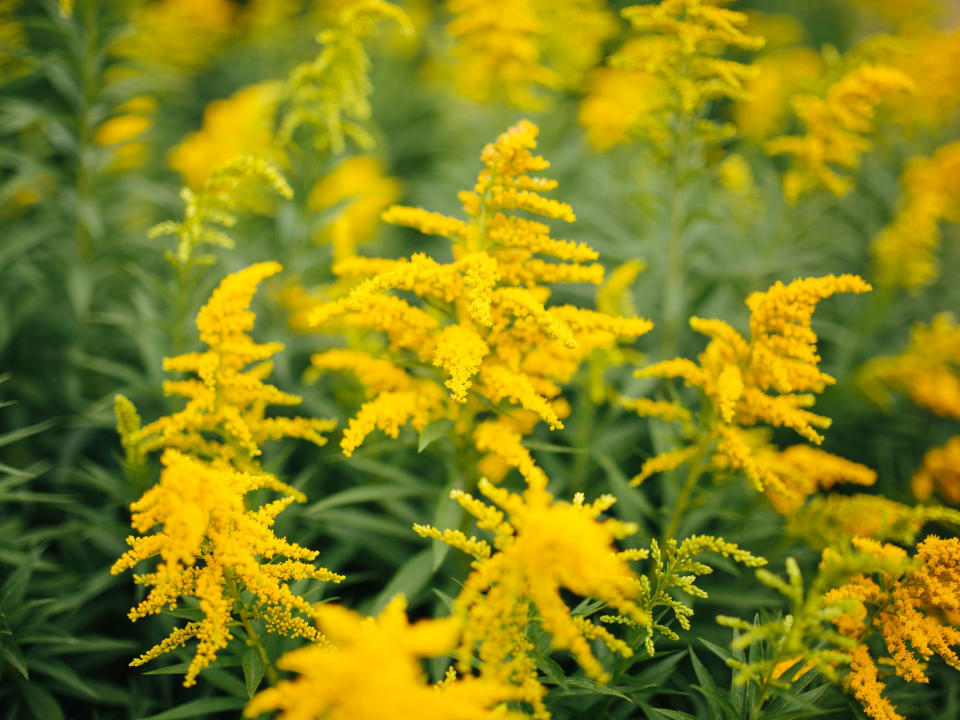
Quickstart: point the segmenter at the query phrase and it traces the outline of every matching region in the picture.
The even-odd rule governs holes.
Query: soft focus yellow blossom
[[[921,467],[912,477],[911,484],[914,495],[921,500],[928,500],[935,492],[952,505],[960,505],[960,436],[953,436],[945,445],[929,450],[924,457]]]
[[[745,94],[735,102],[732,112],[734,122],[741,135],[753,141],[763,140],[782,130],[788,120],[790,99],[799,91],[819,77],[823,69],[823,61],[819,53],[808,47],[792,47],[765,54],[751,64],[756,73],[745,82]]]
[[[355,255],[356,246],[372,239],[378,225],[382,211],[400,197],[400,182],[395,178],[386,176],[381,162],[374,155],[352,157],[339,164],[333,171],[317,182],[311,190],[307,202],[308,207],[313,211],[334,213],[333,220],[323,226],[317,236],[319,240],[332,243],[333,255],[335,263]]]
[[[438,687],[429,685],[423,672],[421,658],[442,657],[455,647],[460,629],[457,619],[423,620],[410,625],[407,620],[405,599],[400,595],[391,600],[377,618],[365,618],[339,605],[320,605],[315,608],[318,626],[331,645],[313,645],[289,652],[278,661],[278,667],[297,675],[257,694],[245,708],[244,716],[252,718],[269,711],[281,711],[276,720],[303,720],[322,717],[326,720],[387,720],[416,717],[425,720],[480,720],[511,717],[510,713],[493,710],[497,705],[513,696],[512,688],[488,678],[450,677]]]
[[[225,278],[198,314],[197,326],[207,350],[165,359],[164,368],[169,371],[196,373],[196,378],[164,382],[164,393],[188,398],[184,409],[150,423],[139,430],[136,436],[146,451],[162,447],[172,447],[200,458],[228,460],[243,470],[256,468],[255,460],[264,441],[286,437],[301,437],[322,446],[326,440],[321,434],[332,429],[334,423],[326,420],[264,416],[267,405],[295,405],[301,402],[299,397],[284,392],[262,381],[272,370],[270,357],[283,348],[279,343],[256,344],[248,334],[253,327],[255,316],[248,308],[259,282],[281,270],[279,263],[268,262],[257,264]],[[135,439],[124,437],[124,445],[135,443]]]
[[[197,597],[204,619],[187,623],[131,663],[135,667],[197,638],[197,651],[186,672],[184,686],[194,685],[198,673],[211,663],[233,637],[231,630],[235,615],[234,605],[240,586],[253,594],[256,604],[273,613],[273,624],[282,634],[318,640],[318,633],[302,616],[313,617],[314,609],[308,602],[293,593],[285,582],[309,578],[339,582],[343,577],[312,564],[318,553],[273,535],[272,526],[277,515],[292,502],[306,500],[303,495],[268,474],[239,472],[223,462],[207,463],[168,448],[162,457],[163,469],[159,482],[131,506],[133,527],[140,535],[127,538],[131,548],[110,568],[113,575],[135,567],[139,562],[160,555],[160,562],[154,571],[134,576],[136,583],[152,586],[146,598],[129,611],[132,621],[176,606],[182,597]],[[281,493],[283,497],[253,510],[247,509],[244,496],[263,487]]]
[[[460,672],[470,673],[474,654],[480,661],[480,677],[517,687],[518,698],[530,705],[536,718],[548,717],[543,702],[544,689],[538,682],[527,630],[532,610],[536,610],[543,628],[551,633],[553,648],[570,650],[586,673],[601,682],[609,678],[589,646],[592,639],[600,639],[612,651],[628,657],[633,653],[625,643],[584,617],[572,617],[560,590],[600,600],[639,624],[648,624],[651,617],[632,600],[636,578],[624,558],[616,553],[613,542],[636,531],[636,527],[611,519],[599,521],[598,516],[616,501],[612,496],[604,496],[587,506],[580,495],[573,504],[556,502],[546,488],[546,477],[539,473],[528,476],[527,489],[519,496],[482,479],[478,489],[496,505],[489,505],[459,490],[450,494],[478,520],[478,528],[494,532],[492,555],[474,539],[422,526],[414,527],[420,535],[442,540],[474,554],[473,570],[456,601],[454,610],[462,617],[464,629],[457,656]]]
[[[184,73],[194,71],[206,63],[217,51],[232,32],[237,6],[228,0],[153,0],[143,4],[134,16],[132,34],[122,37],[114,48],[119,54],[150,66],[155,66]]]
[[[874,238],[871,249],[878,284],[914,289],[934,282],[940,273],[936,254],[940,241],[939,222],[960,223],[960,141],[940,147],[930,158],[914,158],[908,165],[901,179],[903,194],[899,209],[890,224]]]
[[[732,153],[725,156],[723,160],[717,165],[717,173],[721,186],[739,196],[749,196],[755,188],[753,173],[749,163],[744,156],[737,153]]]
[[[662,146],[669,140],[669,128],[664,119],[668,106],[668,99],[662,84],[656,77],[646,72],[615,67],[598,67],[590,73],[586,94],[579,107],[578,120],[585,130],[588,142],[594,148],[601,151],[629,142],[635,137],[647,138],[656,146]]]
[[[27,38],[22,25],[15,20],[17,8],[21,0],[0,0],[0,47],[4,47],[5,51],[0,56],[0,80],[6,81],[10,78],[25,71],[29,70],[29,64],[17,57],[17,51],[23,51],[27,45]]]
[[[742,471],[759,490],[770,484],[779,494],[793,495],[785,480],[759,456],[742,430],[761,423],[790,428],[811,442],[819,444],[823,439],[818,430],[829,426],[831,420],[807,410],[814,403],[814,396],[836,380],[820,370],[816,346],[817,338],[810,325],[813,311],[820,300],[841,292],[863,293],[872,288],[856,275],[829,276],[798,279],[786,285],[778,281],[766,291],[752,293],[745,301],[751,312],[749,342],[728,324],[719,320],[691,318],[691,328],[712,338],[696,363],[683,358],[667,360],[637,371],[638,377],[666,377],[682,379],[686,385],[698,387],[710,404],[709,427],[703,429],[715,444],[713,463],[727,469]],[[657,459],[650,459],[651,467],[656,467]],[[672,459],[680,457],[670,450]]]
[[[934,129],[941,128],[955,121],[960,104],[960,27],[950,31],[940,32],[926,32],[904,38],[898,37],[901,52],[886,54],[890,63],[910,77],[915,86],[911,95],[890,98],[891,112],[898,124],[927,133]]]
[[[467,221],[412,207],[392,206],[383,215],[388,222],[447,237],[453,244],[453,262],[440,263],[421,253],[400,260],[354,257],[335,264],[334,271],[342,277],[364,278],[344,297],[316,305],[307,322],[318,328],[336,318],[349,327],[363,327],[387,333],[395,387],[365,403],[344,438],[343,449],[350,453],[377,426],[393,435],[408,420],[419,429],[432,420],[453,415],[471,426],[474,417],[502,404],[515,407],[509,412],[516,422],[516,405],[555,428],[561,427],[560,385],[567,382],[593,350],[614,347],[620,338],[632,338],[647,332],[652,324],[641,318],[620,318],[567,305],[546,307],[549,291],[542,284],[565,281],[599,283],[604,275],[595,251],[584,244],[552,238],[547,224],[516,215],[516,209],[571,223],[575,218],[570,206],[542,194],[556,187],[556,182],[527,174],[548,168],[547,160],[532,154],[538,128],[524,120],[484,148],[481,155],[484,167],[473,190],[459,193]],[[424,370],[437,367],[453,403],[444,401],[443,394],[426,388],[432,383],[441,390],[436,372],[415,374],[406,369],[412,364]],[[392,290],[408,291],[423,300],[423,309],[384,292]],[[534,425],[523,419],[511,425],[511,431],[529,433]],[[325,367],[324,352],[314,358],[314,367]],[[516,451],[500,453],[501,459],[521,457]]]
[[[777,511],[786,515],[800,507],[808,496],[820,489],[830,490],[836,484],[853,484],[871,487],[876,481],[877,473],[866,466],[807,445],[793,445],[781,451],[769,446],[757,452],[757,462],[778,477],[779,482],[765,489],[766,496]],[[871,537],[874,533],[851,533]]]
[[[324,47],[313,61],[299,65],[290,73],[283,91],[283,110],[277,126],[277,136],[283,146],[292,143],[298,130],[302,127],[309,129],[316,149],[338,154],[344,150],[348,139],[368,151],[374,144],[373,137],[365,126],[371,116],[370,97],[373,88],[369,78],[371,62],[362,41],[373,34],[381,20],[392,20],[406,35],[414,31],[410,20],[402,9],[384,0],[356,0],[340,9],[332,26],[319,33],[316,40]]]
[[[143,141],[134,142],[152,126],[152,116],[156,109],[156,102],[151,96],[139,96],[117,107],[118,114],[102,123],[94,134],[94,142],[103,146],[113,146],[113,156],[110,167],[115,170],[128,170],[142,165],[147,161],[148,146]]]
[[[657,4],[628,6],[622,12],[640,36],[625,43],[608,61],[615,72],[596,74],[592,88],[581,109],[580,118],[593,145],[603,148],[636,136],[646,137],[658,145],[670,136],[670,117],[678,117],[684,128],[692,129],[705,141],[717,140],[728,135],[731,129],[702,117],[709,101],[723,98],[732,99],[743,97],[745,81],[754,73],[748,65],[720,57],[728,47],[741,50],[756,50],[763,46],[764,38],[747,35],[741,30],[747,25],[747,15],[701,0],[662,0]]]
[[[169,158],[170,166],[179,172],[188,186],[196,190],[203,186],[215,168],[231,161],[239,155],[255,155],[274,163],[284,164],[284,155],[273,135],[273,119],[281,94],[282,84],[277,81],[266,81],[240,89],[229,98],[212,101],[205,110],[201,129],[189,135],[171,150]]]
[[[928,324],[919,323],[912,328],[909,346],[901,355],[875,358],[867,362],[860,370],[860,384],[866,392],[883,406],[889,405],[889,390],[894,389],[907,394],[914,403],[944,417],[960,419],[960,327],[951,313],[940,313]]]
[[[585,73],[600,60],[603,42],[616,32],[616,22],[603,3],[596,0],[448,0],[447,5],[453,18],[445,30],[453,42],[449,66],[452,82],[457,91],[474,100],[484,102],[502,100],[518,107],[533,109],[544,105],[543,91],[579,87]]]
[[[931,521],[945,525],[960,526],[960,511],[933,505],[908,506],[879,495],[829,493],[814,496],[806,505],[790,513],[787,519],[788,532],[794,536],[802,538],[816,549],[840,545],[854,537],[863,537],[883,541],[892,541],[905,544],[912,544],[924,526]]]
[[[766,151],[772,155],[786,154],[793,157],[793,166],[784,174],[783,183],[785,195],[793,203],[802,195],[823,186],[839,198],[853,188],[853,180],[839,171],[857,169],[861,155],[872,147],[867,136],[873,131],[877,107],[888,96],[913,90],[914,84],[906,74],[892,67],[864,62],[827,88],[824,98],[811,94],[800,94],[791,100],[792,108],[805,127],[804,135],[784,135],[766,142]]]

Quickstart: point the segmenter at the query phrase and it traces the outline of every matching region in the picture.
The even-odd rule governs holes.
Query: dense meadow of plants
[[[652,720],[949,719],[960,717],[960,356],[960,112],[960,13],[948,0],[663,0],[639,3],[576,0],[0,0],[0,717],[13,720],[252,718],[356,720],[647,718]]]

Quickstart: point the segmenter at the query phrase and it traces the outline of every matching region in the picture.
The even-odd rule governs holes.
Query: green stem
[[[261,658],[264,668],[266,677],[270,685],[276,685],[280,679],[276,669],[270,659],[259,634],[253,626],[250,609],[241,596],[234,577],[227,577],[227,587],[234,601],[239,607],[240,622],[247,636],[247,645],[256,648]]]
[[[684,265],[683,261],[684,241],[683,233],[686,216],[686,199],[683,187],[687,166],[687,159],[690,123],[688,118],[679,117],[672,161],[670,168],[670,199],[668,220],[667,259],[664,283],[663,324],[664,329],[661,339],[661,355],[665,358],[673,357],[676,353],[684,306]]]
[[[698,480],[702,474],[703,466],[710,444],[705,440],[701,440],[696,455],[691,459],[687,475],[680,493],[670,515],[662,537],[664,541],[675,536],[683,516],[689,505]]]

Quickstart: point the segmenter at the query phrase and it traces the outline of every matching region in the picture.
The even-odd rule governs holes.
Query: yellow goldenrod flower
[[[576,219],[569,205],[544,196],[557,182],[527,174],[548,168],[547,160],[532,154],[538,130],[531,122],[522,121],[482,150],[484,167],[473,190],[459,193],[467,221],[412,207],[392,206],[383,215],[388,222],[447,237],[453,244],[453,262],[441,263],[421,253],[399,260],[353,257],[337,263],[333,270],[340,276],[362,279],[349,293],[333,301],[315,304],[307,322],[317,328],[335,318],[350,326],[386,332],[395,371],[390,373],[392,386],[366,403],[351,423],[341,447],[350,454],[370,431],[378,427],[395,436],[401,424],[411,421],[418,430],[432,420],[451,416],[472,426],[474,417],[504,402],[527,411],[494,428],[511,440],[501,448],[490,441],[492,426],[474,436],[475,440],[501,459],[519,463],[530,454],[521,453],[515,433],[528,434],[535,424],[527,421],[530,414],[559,429],[566,410],[559,393],[592,351],[614,347],[620,338],[632,338],[647,332],[652,325],[646,319],[616,317],[567,305],[546,307],[549,292],[542,284],[560,281],[600,283],[604,272],[595,251],[583,243],[554,239],[547,224],[516,215],[517,210],[570,222]],[[407,291],[423,300],[423,310],[385,291]],[[321,352],[314,360],[315,368],[332,367]],[[434,367],[439,369],[451,401],[446,401]],[[360,381],[368,363],[356,362]],[[410,364],[429,372],[410,373]]]
[[[955,120],[960,103],[960,27],[946,32],[926,32],[905,38],[897,37],[903,52],[886,54],[890,63],[908,75],[915,85],[914,91],[907,97],[896,97],[891,99],[891,111],[898,123],[912,129],[928,132],[933,129],[945,127]]]
[[[115,50],[121,55],[148,65],[155,65],[186,74],[202,66],[216,53],[233,30],[236,6],[228,0],[160,0],[141,5],[133,20],[133,32],[116,42]]]
[[[169,162],[171,167],[180,173],[186,185],[195,190],[203,187],[215,169],[241,155],[255,155],[272,163],[285,164],[284,154],[273,133],[273,118],[281,97],[282,85],[279,81],[266,81],[240,89],[229,98],[212,101],[204,111],[202,128],[189,135],[170,151]]]
[[[209,349],[165,359],[164,368],[169,371],[196,373],[197,378],[164,382],[164,393],[188,398],[183,410],[161,418],[141,428],[136,437],[146,451],[162,447],[173,447],[201,458],[228,460],[241,469],[256,468],[255,460],[264,441],[286,437],[301,437],[322,446],[326,441],[322,433],[331,430],[335,423],[327,420],[279,417],[267,418],[264,413],[268,405],[297,405],[301,400],[262,381],[273,369],[269,358],[284,347],[278,343],[257,344],[248,336],[256,318],[248,308],[259,282],[281,270],[279,263],[268,262],[257,264],[225,278],[198,315],[197,324],[201,339]],[[134,445],[135,439],[125,436],[124,445]]]
[[[850,671],[846,679],[845,684],[861,704],[865,712],[874,720],[906,720],[903,716],[897,713],[893,704],[882,695],[887,685],[878,679],[878,669],[870,655],[869,648],[865,645],[859,645],[850,652]]]
[[[629,6],[621,12],[640,35],[626,43],[608,60],[613,72],[599,72],[594,77],[594,84],[581,109],[580,119],[593,145],[601,149],[640,135],[659,145],[671,136],[670,117],[678,117],[706,141],[727,137],[731,128],[705,119],[702,115],[710,101],[723,98],[736,99],[744,96],[744,83],[754,73],[750,66],[718,57],[729,47],[744,50],[757,50],[764,45],[764,38],[747,35],[741,30],[747,25],[747,15],[700,0],[662,0],[656,4]]]
[[[790,98],[820,77],[823,70],[823,61],[821,55],[812,49],[805,47],[792,47],[763,55],[752,64],[756,74],[746,80],[744,97],[737,100],[732,111],[734,122],[741,135],[752,140],[763,140],[783,129],[788,118]]]
[[[951,313],[940,313],[928,324],[917,324],[912,328],[909,347],[899,356],[873,358],[860,369],[860,382],[865,392],[885,407],[889,402],[889,389],[895,389],[905,393],[918,405],[929,409],[939,416],[960,419],[960,327]]]
[[[132,505],[132,526],[141,536],[127,538],[131,548],[110,568],[113,575],[135,567],[139,562],[160,555],[160,564],[151,572],[134,576],[136,583],[153,586],[145,599],[129,611],[131,621],[175,607],[180,599],[189,596],[197,598],[204,618],[176,629],[164,640],[130,663],[137,667],[196,638],[198,649],[186,672],[184,686],[194,685],[198,673],[215,660],[217,652],[228,645],[240,587],[252,592],[256,603],[269,613],[268,629],[317,641],[317,631],[298,614],[311,618],[315,611],[309,603],[292,592],[285,582],[309,578],[339,582],[343,577],[312,564],[318,553],[273,535],[272,526],[277,515],[292,502],[306,500],[303,495],[268,474],[239,472],[221,461],[210,464],[168,448],[162,457],[163,469],[159,482]],[[280,493],[284,496],[255,510],[246,509],[245,495],[262,487]],[[161,530],[148,535],[157,526]]]
[[[148,147],[146,143],[135,140],[146,132],[152,124],[152,115],[156,109],[156,102],[151,96],[139,96],[117,107],[118,114],[102,123],[94,134],[94,142],[102,146],[113,146],[114,153],[110,166],[112,170],[128,170],[145,164],[147,157]]]
[[[877,474],[871,468],[808,445],[793,445],[781,451],[769,446],[756,452],[757,462],[778,477],[778,482],[764,489],[768,499],[776,510],[783,515],[788,515],[802,505],[805,499],[819,489],[829,490],[835,485],[843,483],[870,486],[876,482]],[[872,533],[853,533],[873,537]]]
[[[317,41],[324,47],[313,61],[299,65],[290,74],[283,92],[284,111],[278,123],[277,136],[282,146],[290,145],[299,127],[311,128],[315,148],[338,154],[344,150],[348,138],[363,149],[369,150],[374,144],[372,134],[364,127],[371,114],[369,97],[373,91],[369,76],[371,62],[362,41],[375,32],[379,20],[392,20],[404,34],[412,34],[413,26],[405,11],[384,0],[357,0],[346,5],[340,11],[333,26],[318,34]]]
[[[449,676],[438,686],[429,686],[423,672],[421,659],[443,656],[455,647],[461,628],[457,619],[423,620],[411,625],[407,621],[405,599],[399,595],[390,601],[377,618],[366,618],[338,605],[318,605],[315,610],[318,626],[331,645],[313,645],[289,652],[278,661],[278,667],[297,675],[257,694],[245,707],[244,716],[252,718],[269,711],[281,711],[276,720],[296,720],[321,717],[327,720],[385,720],[414,717],[424,720],[479,720],[513,717],[511,713],[493,709],[515,695],[510,687],[487,678]]]
[[[814,547],[821,548],[840,545],[854,537],[862,537],[883,541],[893,541],[905,544],[912,544],[924,526],[930,522],[956,526],[960,524],[960,511],[934,505],[909,506],[878,495],[829,493],[815,496],[803,507],[790,512],[787,519],[788,532],[793,536],[802,538]]]
[[[936,653],[951,667],[960,670],[960,658],[952,647],[960,645],[960,631],[951,620],[960,609],[960,538],[944,539],[931,535],[917,545],[915,557],[904,569],[879,584],[862,576],[827,593],[825,597],[827,604],[850,599],[855,601],[854,608],[835,617],[834,623],[842,634],[860,642],[872,629],[879,632],[891,657],[882,659],[892,663],[898,675],[908,681],[927,683],[929,679],[925,671],[926,664]],[[848,682],[867,712],[875,718],[899,717],[890,703],[881,696],[883,685],[876,680],[876,664],[864,645],[859,645],[852,655],[853,662]],[[865,540],[854,540],[854,545],[861,551],[878,558],[895,560],[906,555],[901,549]]]
[[[751,312],[749,342],[728,324],[719,320],[691,318],[690,327],[712,338],[696,363],[683,358],[667,360],[637,371],[638,377],[667,377],[681,379],[688,385],[698,387],[710,404],[711,415],[706,433],[716,444],[713,463],[726,469],[743,471],[758,489],[771,484],[779,494],[793,495],[783,477],[758,455],[742,429],[763,423],[776,427],[789,427],[811,442],[819,444],[823,439],[818,430],[829,426],[831,420],[806,410],[814,403],[814,396],[836,380],[819,369],[815,334],[810,325],[818,301],[840,292],[862,293],[870,290],[871,286],[855,275],[828,276],[798,279],[786,285],[778,281],[766,291],[752,293],[745,301]],[[647,461],[651,473],[662,465],[666,470],[699,455],[671,451],[663,460],[653,459]],[[863,470],[852,474],[863,480]],[[843,474],[851,474],[851,468],[845,465]],[[648,408],[642,405],[637,408],[641,413]],[[795,458],[802,451],[792,451]],[[659,406],[650,406],[655,413]]]
[[[443,541],[472,554],[477,559],[455,603],[455,611],[462,617],[464,629],[458,652],[459,670],[469,674],[474,653],[481,660],[480,677],[515,687],[519,698],[532,706],[535,718],[549,717],[543,704],[544,689],[538,682],[527,631],[531,610],[536,610],[543,628],[551,633],[553,648],[570,650],[588,675],[602,682],[608,677],[590,647],[590,640],[599,639],[613,651],[627,657],[633,653],[625,643],[584,617],[573,617],[561,596],[561,589],[600,600],[640,625],[650,624],[650,615],[634,602],[637,577],[626,564],[629,558],[615,553],[613,542],[636,531],[636,527],[612,519],[598,520],[598,516],[616,501],[612,496],[604,496],[587,506],[579,495],[572,504],[556,502],[546,488],[546,477],[540,472],[528,474],[526,490],[519,496],[482,479],[478,489],[496,505],[490,505],[457,489],[450,495],[478,520],[478,527],[494,532],[492,555],[489,545],[453,532],[415,525],[418,534]]]
[[[934,282],[939,274],[936,252],[940,242],[939,222],[944,221],[956,223],[960,221],[960,141],[940,147],[931,158],[913,158],[902,176],[903,197],[900,208],[889,226],[874,238],[871,250],[874,259],[878,284],[914,289]]]
[[[952,505],[960,505],[960,436],[953,436],[945,445],[929,450],[924,457],[921,467],[913,476],[911,484],[914,495],[921,501],[929,500],[934,491]]]
[[[585,72],[595,65],[601,56],[603,42],[617,31],[616,22],[604,5],[596,0],[448,0],[447,7],[454,17],[445,29],[453,44],[449,66],[453,84],[457,91],[471,99],[482,102],[501,100],[518,107],[536,109],[544,105],[541,90],[575,89],[580,86]]]
[[[784,174],[783,185],[787,201],[794,202],[802,195],[822,186],[838,197],[847,193],[853,186],[852,178],[840,174],[839,169],[853,170],[858,167],[861,155],[871,148],[867,135],[873,131],[876,109],[887,96],[912,90],[915,84],[901,71],[885,65],[862,63],[828,88],[824,97],[811,94],[797,95],[792,101],[793,110],[804,125],[806,134],[780,136],[767,142],[765,146],[769,155],[793,155],[794,165]]]
[[[350,157],[338,165],[336,169],[317,182],[311,190],[307,202],[309,209],[319,212],[335,212],[334,219],[329,223],[325,224],[317,236],[318,240],[332,243],[333,257],[335,263],[355,255],[356,246],[372,239],[377,228],[381,212],[400,197],[400,182],[395,178],[385,176],[382,164],[374,155]]]

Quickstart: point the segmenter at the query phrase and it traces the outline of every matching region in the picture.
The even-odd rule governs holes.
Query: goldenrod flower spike
[[[268,359],[284,347],[278,343],[257,344],[249,337],[255,318],[248,308],[258,284],[265,278],[280,272],[281,265],[266,261],[226,277],[197,315],[197,327],[208,350],[165,359],[164,368],[169,371],[196,373],[195,379],[164,382],[165,394],[185,397],[188,401],[185,409],[150,423],[139,430],[138,437],[147,451],[168,445],[206,459],[223,458],[245,470],[259,453],[263,441],[285,437],[300,437],[322,446],[326,441],[322,434],[332,429],[336,423],[328,420],[297,418],[267,418],[264,411],[268,405],[297,405],[301,399],[263,382],[273,367]]]
[[[456,91],[473,100],[481,102],[502,101],[520,108],[539,109],[547,103],[547,91],[564,88],[577,89],[582,82],[584,73],[595,65],[602,55],[604,41],[617,32],[617,23],[601,0],[448,0],[447,6],[453,17],[445,32],[453,42],[449,60],[450,80]]]
[[[809,441],[818,444],[824,439],[818,430],[830,426],[830,419],[808,411],[817,393],[836,381],[818,368],[817,337],[811,327],[812,315],[819,301],[839,292],[864,293],[872,287],[856,275],[798,279],[786,285],[778,281],[766,291],[753,293],[745,301],[751,312],[749,341],[722,320],[691,318],[690,327],[712,338],[696,363],[684,358],[663,361],[637,371],[636,376],[677,378],[700,389],[710,404],[711,415],[704,436],[716,443],[711,462],[720,468],[744,472],[759,491],[771,484],[778,495],[794,498],[796,482],[789,481],[790,468],[776,462],[776,453],[757,453],[756,442],[742,431],[759,423],[790,428]],[[656,472],[672,469],[699,456],[707,445],[700,442],[700,453],[674,449],[647,461],[636,483]],[[663,404],[637,403],[635,409],[642,414],[675,416],[679,421],[690,421]]]
[[[278,667],[297,675],[257,694],[245,707],[244,716],[252,718],[269,711],[281,711],[276,720],[304,720],[321,717],[327,720],[390,720],[415,717],[424,720],[481,720],[516,717],[498,705],[515,697],[512,687],[488,678],[447,676],[439,687],[428,685],[422,669],[422,658],[440,657],[453,650],[458,640],[460,625],[457,619],[425,620],[410,625],[407,620],[405,598],[400,594],[390,601],[377,618],[365,618],[341,606],[321,605],[316,608],[317,624],[331,644],[313,645],[289,652],[278,661]]]
[[[940,241],[940,222],[960,223],[960,141],[940,147],[930,158],[915,158],[910,161],[901,178],[903,197],[898,211],[890,224],[873,239],[871,248],[878,284],[890,287],[902,287],[913,290],[932,284],[940,274],[936,254]]]
[[[929,324],[919,323],[912,328],[909,347],[898,356],[873,358],[859,370],[861,384],[864,390],[882,405],[888,405],[889,390],[893,389],[906,393],[914,403],[944,417],[960,419],[960,325],[951,313],[940,313],[933,318]]]
[[[914,85],[908,76],[894,68],[882,65],[863,63],[829,87],[824,98],[809,94],[798,95],[792,102],[794,111],[806,127],[806,134],[781,136],[768,141],[765,146],[770,155],[786,154],[794,157],[793,167],[785,173],[783,180],[784,192],[789,202],[795,202],[802,195],[822,186],[839,197],[850,191],[854,184],[849,176],[840,174],[837,169],[853,170],[858,167],[861,155],[872,148],[867,135],[873,131],[875,110],[885,98],[893,94],[911,91]]]
[[[592,145],[602,150],[641,135],[660,146],[668,143],[676,125],[684,125],[706,142],[729,137],[733,128],[703,118],[709,101],[723,98],[738,99],[745,97],[743,85],[754,73],[750,66],[720,57],[727,47],[743,50],[756,50],[764,46],[764,39],[742,32],[747,23],[747,15],[704,0],[662,0],[653,4],[628,6],[622,12],[638,35],[625,43],[609,60],[610,67],[595,70],[590,90],[581,107],[580,122],[585,126]]]
[[[638,317],[621,318],[568,305],[547,307],[549,291],[544,284],[563,281],[600,283],[604,274],[595,251],[586,244],[552,238],[548,224],[517,215],[518,211],[572,223],[576,218],[570,205],[544,196],[557,182],[535,175],[550,166],[544,158],[534,154],[538,127],[525,119],[506,131],[481,151],[483,167],[472,190],[459,193],[465,220],[411,207],[392,206],[382,214],[385,221],[448,238],[452,242],[453,262],[441,263],[419,252],[399,260],[352,257],[335,264],[334,273],[359,280],[348,294],[323,304],[298,299],[297,320],[318,329],[337,319],[348,328],[360,327],[387,333],[389,349],[377,362],[356,360],[354,370],[372,396],[351,422],[341,446],[348,455],[377,427],[393,437],[407,421],[419,429],[439,418],[462,419],[476,430],[474,440],[492,454],[484,461],[498,480],[505,470],[492,467],[496,462],[514,466],[530,476],[532,463],[518,443],[540,419],[556,430],[569,410],[561,397],[561,384],[568,382],[593,350],[614,348],[621,339],[634,338],[649,331],[653,323]],[[490,440],[493,427],[480,432],[474,418],[503,403],[512,416],[495,429],[510,442],[497,450]],[[344,366],[338,350],[328,360],[323,352],[313,358],[316,369]],[[411,293],[422,301],[422,308],[386,293],[397,290]],[[388,372],[380,362],[390,361],[395,369]],[[410,364],[425,372],[409,372]]]
[[[182,597],[197,597],[204,618],[174,630],[169,637],[130,663],[139,666],[196,638],[198,649],[187,671],[183,685],[193,685],[199,672],[215,660],[217,654],[231,640],[238,586],[250,590],[267,621],[268,631],[315,640],[319,637],[313,627],[303,619],[313,617],[313,606],[287,588],[286,582],[308,578],[338,582],[344,577],[312,564],[318,553],[273,535],[272,526],[276,515],[292,502],[305,500],[304,496],[270,475],[239,472],[224,463],[208,464],[169,448],[162,457],[163,469],[159,482],[130,507],[133,514],[132,526],[140,535],[126,539],[131,548],[110,568],[115,575],[159,554],[161,563],[151,572],[134,576],[136,583],[152,586],[146,598],[130,611],[129,616],[132,621],[176,606]],[[285,497],[255,510],[247,510],[245,503],[247,493],[264,488],[282,493]]]
[[[406,13],[397,6],[383,0],[358,0],[347,4],[341,10],[334,26],[322,31],[316,38],[324,47],[313,61],[299,65],[291,73],[283,94],[285,111],[278,121],[277,137],[281,145],[288,146],[299,128],[305,126],[312,129],[316,148],[338,154],[345,150],[347,138],[368,151],[375,143],[366,126],[371,114],[370,97],[373,90],[369,75],[371,61],[362,41],[376,30],[378,21],[391,20],[406,34],[413,33],[413,25]]]
[[[554,648],[570,650],[588,675],[603,682],[608,676],[591,650],[589,640],[600,639],[614,652],[630,657],[630,648],[603,628],[582,617],[573,618],[561,595],[562,589],[603,601],[639,624],[649,623],[649,615],[632,599],[636,578],[626,562],[635,556],[616,554],[613,541],[636,531],[635,526],[610,519],[598,520],[598,516],[616,501],[607,495],[586,506],[581,495],[571,504],[556,502],[546,488],[546,476],[528,473],[528,489],[520,496],[481,479],[478,489],[504,511],[458,490],[451,495],[478,520],[478,527],[495,532],[493,555],[486,544],[454,532],[419,525],[414,528],[420,535],[444,541],[473,555],[477,559],[454,608],[464,621],[464,635],[459,646],[460,672],[470,673],[470,660],[476,652],[481,662],[481,676],[516,686],[524,699],[534,707],[534,717],[545,717],[544,690],[536,680],[536,668],[526,643],[529,609],[536,609],[543,627],[552,635]]]

